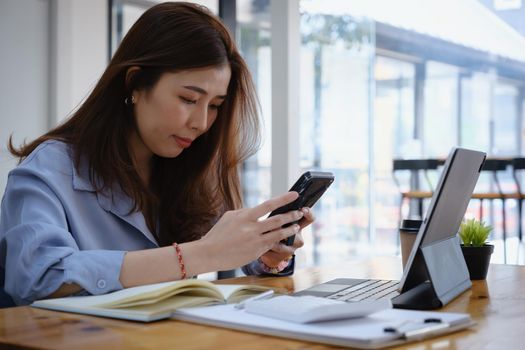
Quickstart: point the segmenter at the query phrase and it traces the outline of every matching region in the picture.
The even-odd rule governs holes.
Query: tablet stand
[[[471,287],[471,283],[468,271],[457,237],[454,236],[442,241],[436,242],[430,245],[420,248],[416,254],[415,259],[409,272],[400,295],[392,299],[393,307],[407,309],[418,309],[423,310],[439,308],[446,304],[463,292]]]

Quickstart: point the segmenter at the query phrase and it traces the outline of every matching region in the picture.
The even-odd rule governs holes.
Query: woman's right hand
[[[288,192],[280,196],[271,199],[253,208],[245,208],[226,212],[208,233],[199,241],[209,252],[208,257],[212,266],[219,270],[227,270],[237,268],[256,259],[269,250],[280,241],[299,232],[300,226],[296,224],[281,229],[282,225],[299,220],[304,214],[300,211],[293,211],[263,219],[259,219],[274,210],[295,200],[298,196],[298,192]]]

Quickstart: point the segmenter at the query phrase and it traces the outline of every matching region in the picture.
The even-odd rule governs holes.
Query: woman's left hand
[[[296,250],[304,245],[304,241],[300,230],[295,236],[294,242],[292,246],[288,246],[282,243],[277,243],[268,251],[260,257],[262,262],[269,267],[274,267],[278,266],[281,261],[285,260],[289,260],[294,254]],[[310,208],[304,208],[300,209],[303,213],[303,218],[299,221],[299,225],[301,230],[305,227],[311,224],[315,219]]]

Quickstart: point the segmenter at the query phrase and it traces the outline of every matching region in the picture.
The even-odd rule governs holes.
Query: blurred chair
[[[490,189],[482,192],[475,191],[472,196],[473,199],[478,199],[480,202],[479,219],[483,221],[483,202],[487,200],[491,201],[496,200],[501,200],[501,205],[502,229],[504,253],[504,263],[506,263],[506,240],[507,236],[506,213],[506,199],[511,198],[511,194],[503,192],[501,184],[498,175],[499,172],[506,172],[507,166],[511,164],[511,160],[509,159],[487,158],[484,163],[481,169],[481,175],[485,172],[489,173],[491,181],[490,182]]]
[[[405,200],[416,200],[418,204],[418,215],[423,216],[423,201],[432,197],[435,188],[430,178],[429,173],[430,170],[436,170],[443,162],[438,159],[414,159],[410,160],[406,159],[394,159],[392,171],[394,181],[400,193],[399,211],[400,215],[399,222],[401,222],[402,216],[402,208]],[[400,172],[406,172],[410,173],[409,181],[405,181],[403,186],[398,176]],[[421,183],[425,183],[424,189]],[[425,181],[420,181],[422,177]]]
[[[516,158],[513,158],[511,162],[512,166],[512,170],[513,176],[516,186],[516,192],[514,197],[517,201],[518,215],[518,234],[519,242],[523,241],[522,240],[523,229],[522,226],[522,206],[525,195],[523,191],[523,187],[520,180],[520,172],[525,170],[525,158],[520,157]]]

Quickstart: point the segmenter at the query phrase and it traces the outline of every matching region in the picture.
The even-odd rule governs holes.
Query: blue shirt
[[[119,278],[125,252],[158,247],[156,240],[148,228],[141,212],[129,212],[133,205],[132,200],[122,192],[114,189],[109,193],[97,193],[89,179],[89,170],[83,162],[77,172],[73,159],[73,151],[70,145],[59,141],[46,141],[37,147],[20,165],[10,172],[1,206],[0,227],[0,306],[7,306],[13,302],[20,306],[48,296],[65,283],[76,283],[88,294],[102,294],[121,289]],[[246,274],[261,274],[260,265],[255,261],[242,268]],[[293,260],[289,267],[279,275],[293,274]]]

